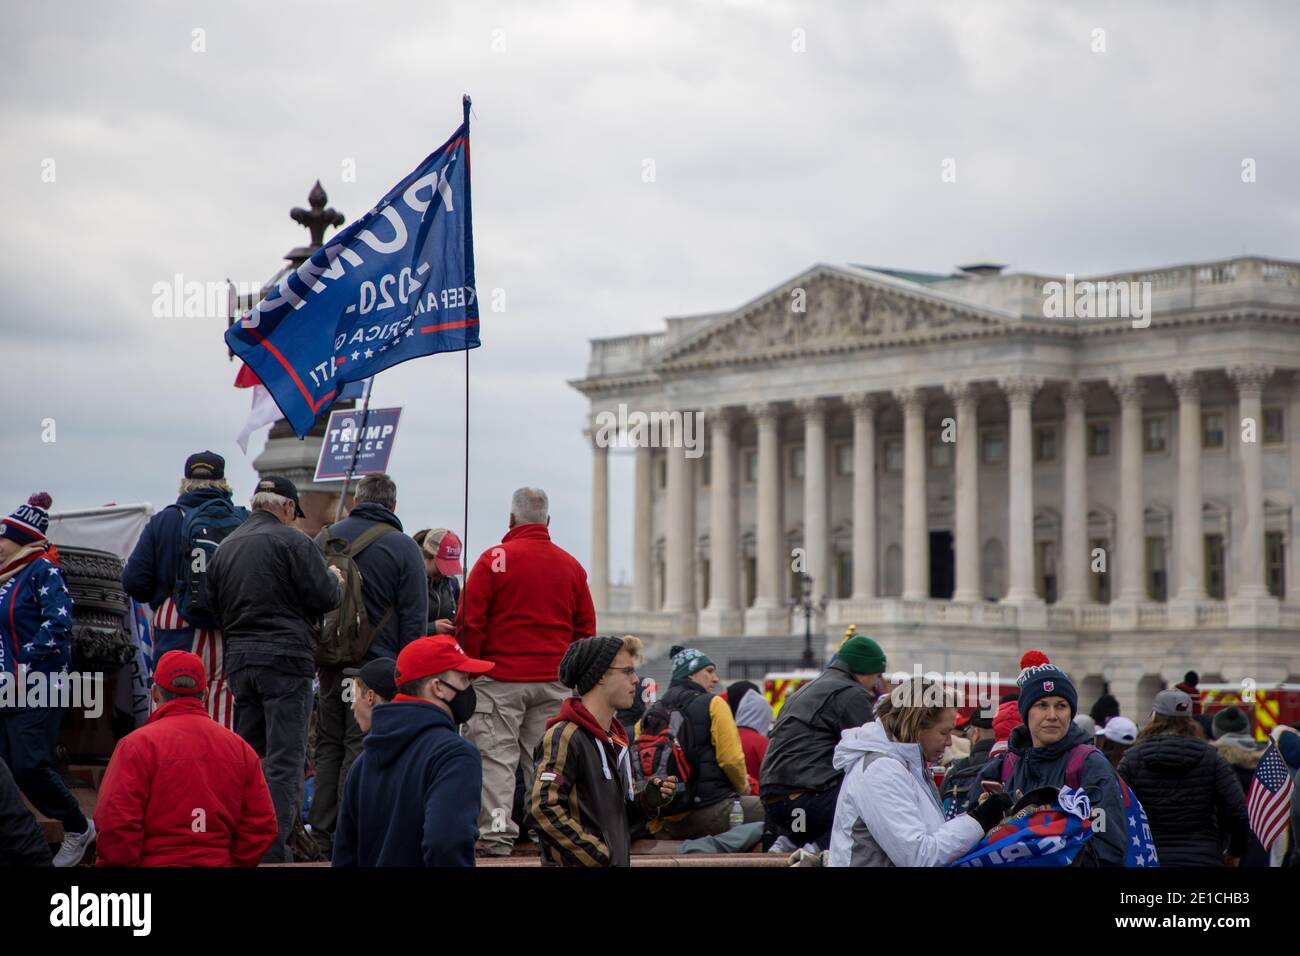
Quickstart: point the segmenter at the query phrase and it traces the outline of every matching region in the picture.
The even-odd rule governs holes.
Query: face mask
[[[458,725],[466,723],[474,714],[476,707],[476,692],[472,683],[463,690],[457,690],[454,697],[450,700],[444,700],[450,710],[453,721]],[[450,684],[443,682],[443,686],[456,691]]]

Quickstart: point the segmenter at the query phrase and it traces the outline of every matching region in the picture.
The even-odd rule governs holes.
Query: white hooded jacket
[[[946,822],[935,786],[926,774],[919,745],[900,743],[890,739],[879,720],[844,731],[834,753],[833,765],[845,772],[835,811],[828,866],[888,866],[929,867],[946,865],[970,850],[985,835],[982,825],[966,813]]]

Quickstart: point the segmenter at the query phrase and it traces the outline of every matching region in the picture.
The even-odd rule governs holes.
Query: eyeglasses
[[[611,671],[619,672],[630,678],[636,678],[637,675],[635,667],[630,666],[628,667],[612,667],[608,669]]]

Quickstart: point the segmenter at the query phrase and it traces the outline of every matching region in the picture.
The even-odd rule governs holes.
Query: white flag
[[[269,391],[263,385],[259,384],[253,387],[252,403],[249,415],[237,438],[237,442],[243,452],[247,455],[247,445],[251,433],[264,426],[269,425],[283,418],[283,414]]]

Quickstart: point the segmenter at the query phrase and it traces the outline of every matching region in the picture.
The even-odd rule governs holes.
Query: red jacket
[[[596,634],[596,617],[584,569],[575,558],[551,542],[547,526],[535,523],[515,526],[502,538],[502,544],[484,552],[470,571],[462,594],[457,623],[457,638],[467,655],[497,663],[490,678],[505,682],[552,682],[558,680],[558,664],[571,642]]]
[[[197,698],[179,696],[158,708],[144,725],[118,742],[99,790],[95,814],[99,866],[256,866],[277,835],[277,820],[258,756],[246,742],[214,721]]]
[[[751,781],[750,794],[758,795],[758,782],[762,762],[767,750],[769,741],[768,737],[749,727],[738,727],[748,775]]]

